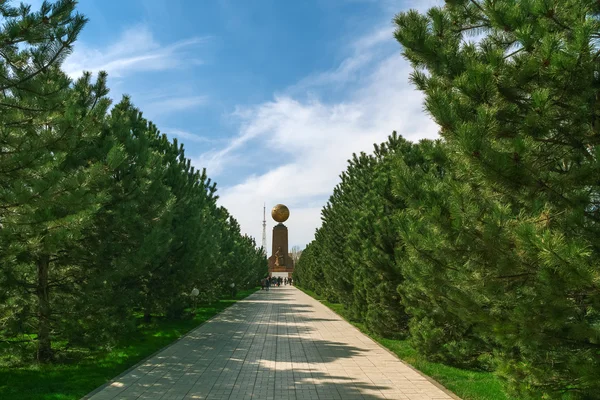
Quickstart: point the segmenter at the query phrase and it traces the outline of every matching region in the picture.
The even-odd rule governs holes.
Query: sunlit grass
[[[0,367],[0,400],[73,400],[78,399],[160,349],[164,347],[234,303],[256,291],[256,289],[239,292],[235,299],[226,299],[207,305],[199,305],[194,319],[174,321],[156,317],[150,325],[140,325],[137,334],[125,339],[109,353],[92,353],[77,362],[51,365],[32,365],[16,368]]]
[[[407,340],[397,340],[387,339],[370,333],[363,324],[351,321],[348,317],[348,313],[341,304],[329,302],[312,291],[301,289],[310,296],[318,300],[355,326],[361,331],[394,353],[401,359],[426,375],[432,378],[464,400],[514,400],[503,392],[501,383],[498,377],[489,372],[467,370],[428,361],[413,348]]]

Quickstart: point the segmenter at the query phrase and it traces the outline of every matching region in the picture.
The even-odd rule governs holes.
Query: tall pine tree
[[[491,308],[483,308],[473,315],[460,314],[468,321],[482,321],[480,335],[496,346],[500,373],[507,378],[510,388],[522,398],[594,398],[600,389],[600,279],[598,237],[598,178],[600,171],[598,152],[598,105],[599,71],[597,39],[600,32],[600,3],[589,0],[495,0],[451,0],[442,8],[432,8],[425,16],[413,11],[397,15],[397,38],[415,69],[411,79],[426,95],[426,108],[441,127],[441,134],[456,150],[456,164],[471,171],[465,178],[472,188],[485,187],[492,206],[478,223],[480,235],[496,235],[497,241],[483,239],[473,243],[474,256],[459,271],[466,279],[474,274],[483,277],[460,294],[464,302],[488,302]],[[482,35],[477,41],[467,39],[469,34]],[[482,263],[485,254],[496,259]],[[454,312],[461,313],[460,302]]]

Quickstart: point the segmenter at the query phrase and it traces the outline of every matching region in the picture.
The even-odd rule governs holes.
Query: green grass
[[[0,400],[73,400],[78,399],[167,345],[239,300],[255,292],[257,288],[239,292],[235,299],[224,299],[210,305],[199,305],[194,319],[172,321],[162,318],[154,318],[153,322],[147,325],[141,325],[136,335],[125,339],[109,353],[101,353],[91,354],[79,361],[69,364],[34,365],[16,368],[0,367]]]
[[[313,292],[305,289],[299,288],[307,294],[316,299],[345,319],[364,333],[394,353],[405,362],[438,382],[464,400],[514,400],[503,392],[500,380],[491,372],[474,371],[462,369],[438,363],[428,361],[413,348],[407,340],[397,340],[387,339],[370,333],[363,324],[351,321],[348,317],[348,313],[341,304],[332,303]]]

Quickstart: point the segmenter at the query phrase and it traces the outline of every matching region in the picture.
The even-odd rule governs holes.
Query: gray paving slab
[[[135,399],[179,400],[192,399],[221,400],[267,399],[300,400],[394,399],[427,400],[458,399],[398,359],[319,302],[294,287],[285,286],[265,291],[260,291],[237,303],[181,339],[84,398],[92,400]]]

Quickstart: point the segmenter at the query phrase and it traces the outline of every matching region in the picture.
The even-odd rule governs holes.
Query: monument
[[[278,204],[271,210],[271,216],[278,224],[273,227],[272,244],[272,255],[268,258],[269,270],[269,276],[284,277],[291,277],[294,270],[294,262],[288,252],[288,228],[283,224],[289,217],[290,213],[288,208],[282,204]]]

